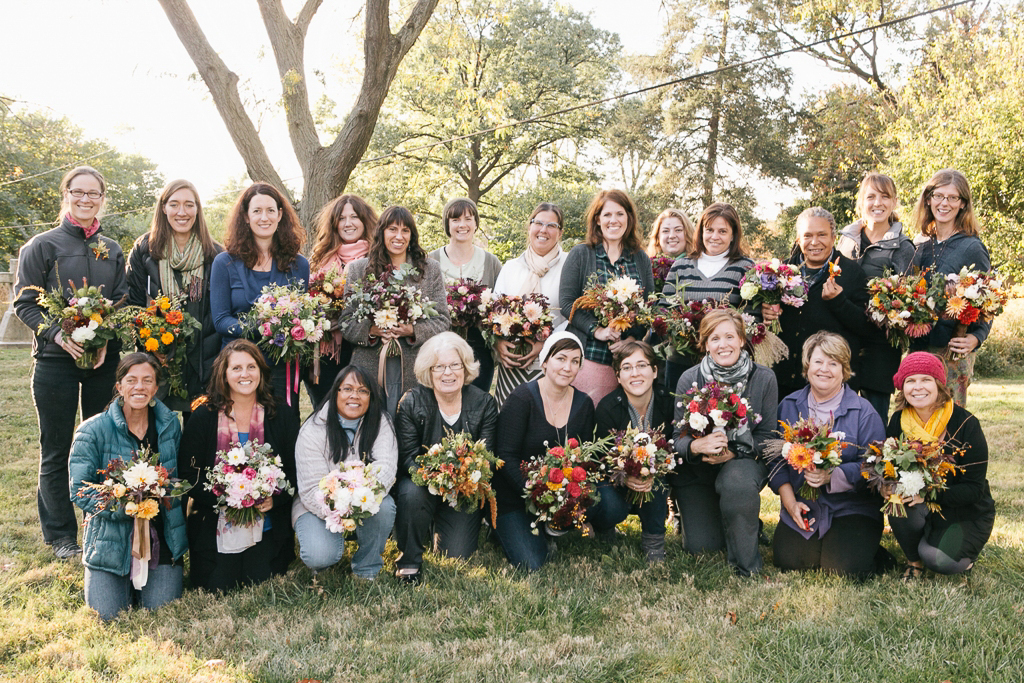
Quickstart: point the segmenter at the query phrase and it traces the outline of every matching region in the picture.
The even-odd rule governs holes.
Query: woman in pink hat
[[[909,562],[903,576],[906,581],[920,577],[926,568],[941,574],[965,573],[971,569],[993,528],[995,508],[986,476],[988,456],[987,444],[978,419],[953,401],[951,392],[946,383],[946,366],[939,357],[927,352],[914,352],[904,358],[893,380],[896,388],[896,410],[889,422],[887,436],[908,438],[931,442],[943,440],[945,452],[953,454],[957,465],[964,469],[947,479],[947,488],[939,493],[936,501],[941,507],[941,513],[931,513],[919,495],[905,497],[907,516],[903,518],[889,517],[891,527]]]

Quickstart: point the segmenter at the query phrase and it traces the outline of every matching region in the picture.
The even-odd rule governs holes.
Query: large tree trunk
[[[702,198],[705,207],[711,204],[714,200],[714,186],[716,175],[718,144],[721,128],[721,116],[723,100],[723,78],[720,73],[716,78],[716,87],[713,92],[708,134],[707,157],[705,161]],[[721,34],[718,57],[718,69],[724,68],[727,64],[727,45],[730,15],[727,4],[723,14]]]

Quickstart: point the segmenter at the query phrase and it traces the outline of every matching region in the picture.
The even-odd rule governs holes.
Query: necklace
[[[561,398],[556,399],[549,395],[552,393],[550,389],[546,389],[541,385],[541,394],[546,420],[555,428],[556,432],[560,429],[559,424],[562,424],[564,415],[564,426],[567,431],[569,412],[571,409],[571,390],[567,388],[564,392]]]

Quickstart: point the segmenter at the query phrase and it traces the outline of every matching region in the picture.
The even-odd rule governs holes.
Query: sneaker
[[[420,570],[416,568],[401,568],[396,571],[395,575],[402,584],[415,587],[421,585],[422,581],[422,574]]]
[[[66,537],[57,540],[52,543],[52,548],[55,555],[58,559],[70,559],[82,553],[82,549],[77,543],[75,539],[70,537]]]

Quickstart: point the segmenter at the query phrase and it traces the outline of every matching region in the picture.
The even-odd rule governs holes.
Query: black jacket
[[[209,258],[204,264],[202,296],[198,299],[186,301],[183,310],[201,322],[202,326],[185,347],[186,361],[183,367],[183,380],[189,397],[187,401],[176,397],[161,398],[171,409],[186,410],[191,401],[204,393],[208,382],[213,361],[221,349],[221,338],[214,326],[210,303],[210,271],[213,259]],[[149,247],[149,237],[147,233],[136,240],[129,255],[127,271],[128,301],[133,306],[146,306],[161,293],[161,282],[159,270],[159,262],[152,257]],[[217,253],[224,249],[217,244]]]
[[[833,262],[838,254],[841,275],[836,276],[836,282],[844,290],[836,297],[827,301],[822,299],[822,289],[827,278],[822,278],[808,290],[808,299],[802,307],[782,306],[782,313],[779,320],[782,330],[779,336],[789,349],[789,355],[773,367],[777,379],[779,396],[785,396],[803,387],[806,383],[802,375],[802,348],[805,341],[816,332],[824,330],[841,335],[850,346],[854,375],[848,384],[856,390],[859,386],[859,353],[863,338],[880,332],[867,316],[866,309],[868,299],[866,285],[867,279],[863,270],[857,263],[836,251],[832,257]],[[788,263],[799,265],[803,257],[798,252]]]
[[[484,440],[489,451],[494,452],[494,437],[498,415],[497,403],[491,395],[472,385],[464,386],[462,392],[462,409],[458,424],[449,428],[441,416],[436,398],[432,389],[419,384],[406,392],[398,405],[395,423],[399,452],[398,477],[410,477],[410,470],[417,467],[415,459],[444,438],[447,431],[468,433],[473,440]]]
[[[599,402],[595,413],[596,427],[595,435],[598,439],[606,437],[610,432],[623,430],[630,426],[629,403],[623,387],[619,386]],[[674,429],[672,424],[674,412],[674,395],[663,386],[655,386],[653,399],[654,407],[652,418],[652,429],[659,431],[667,439],[671,439]]]
[[[15,290],[17,297],[13,304],[16,314],[36,335],[33,340],[33,357],[38,358],[68,358],[68,353],[53,341],[59,328],[51,327],[40,334],[38,328],[43,319],[43,311],[37,302],[38,292],[24,289],[29,286],[36,286],[48,291],[59,289],[68,300],[73,294],[69,281],[77,288],[86,282],[90,285],[102,286],[102,295],[118,304],[127,294],[124,255],[118,243],[99,232],[87,240],[82,229],[73,225],[66,216],[60,225],[33,237],[21,248]],[[107,363],[118,363],[117,349],[119,345],[115,339],[108,350]],[[104,257],[97,257],[90,245],[100,243],[106,247],[107,253]]]

